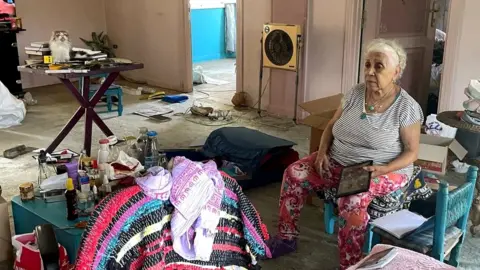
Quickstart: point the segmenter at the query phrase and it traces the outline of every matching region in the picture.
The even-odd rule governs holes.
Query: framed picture
[[[362,163],[349,166],[343,168],[341,174],[340,182],[337,191],[337,197],[342,197],[368,191],[369,189],[371,178],[372,173],[367,171],[362,168],[373,165],[373,161],[368,161]]]

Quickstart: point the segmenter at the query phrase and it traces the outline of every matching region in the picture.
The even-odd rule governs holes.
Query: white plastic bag
[[[432,114],[428,116],[427,117],[425,124],[425,132],[430,135],[432,135],[449,138],[455,138],[457,128],[454,128],[447,125],[438,121],[437,119],[437,115],[436,114]]]
[[[25,105],[23,102],[12,95],[4,84],[0,80],[0,128],[7,128],[12,126],[21,124],[26,114],[26,110]]]

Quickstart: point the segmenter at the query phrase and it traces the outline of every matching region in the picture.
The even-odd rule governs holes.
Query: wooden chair
[[[117,85],[112,84],[105,93],[104,96],[106,99],[106,105],[98,105],[95,107],[106,107],[108,111],[101,111],[97,113],[107,113],[116,111],[118,112],[118,116],[122,116],[123,110],[123,92],[121,87]],[[100,88],[101,84],[90,84],[89,98],[92,98],[99,88]],[[100,74],[102,75],[92,76],[92,78],[106,78],[107,74]],[[80,85],[79,89],[83,89],[84,79],[83,81],[83,77],[80,81]],[[112,97],[116,97],[118,101],[113,103]],[[115,105],[116,109],[113,108]]]
[[[378,228],[373,228],[373,233],[390,242],[394,245],[412,250],[429,255],[442,262],[444,261],[446,256],[450,255],[448,263],[453,266],[458,266],[458,260],[460,252],[466,233],[467,222],[473,199],[475,185],[477,178],[478,168],[471,165],[466,176],[466,182],[454,190],[449,193],[448,183],[443,180],[440,184],[440,188],[437,194],[434,224],[430,229],[412,234],[402,239],[398,239],[386,232]]]

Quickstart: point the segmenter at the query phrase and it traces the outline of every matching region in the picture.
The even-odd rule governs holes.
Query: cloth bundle
[[[173,168],[172,172],[173,184],[170,196],[170,200],[175,208],[171,221],[172,227],[173,247],[175,251],[184,258],[188,260],[198,259],[204,261],[208,261],[212,252],[212,248],[217,225],[220,218],[220,206],[224,190],[224,183],[214,161],[210,161],[204,164],[191,161],[183,157],[175,157],[173,163]]]
[[[98,205],[89,220],[87,228],[83,234],[76,262],[76,269],[162,269],[169,270],[184,269],[207,270],[260,269],[255,260],[262,258],[270,258],[271,254],[266,243],[269,237],[266,227],[262,222],[259,215],[236,181],[222,173],[224,188],[220,208],[219,221],[216,226],[211,255],[208,261],[186,259],[174,250],[172,217],[177,211],[169,200],[156,199],[169,184],[168,177],[159,169],[143,179],[136,179],[139,185],[120,190],[109,195]],[[187,174],[209,165],[194,166],[189,162],[176,172],[183,172],[175,176]],[[154,177],[163,183],[157,183],[150,181]],[[171,177],[172,191],[175,180]],[[196,196],[201,195],[191,192]]]

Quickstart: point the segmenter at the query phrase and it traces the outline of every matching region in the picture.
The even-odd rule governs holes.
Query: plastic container
[[[159,165],[159,154],[157,146],[157,133],[154,131],[149,131],[147,134],[148,137],[147,142],[145,148],[145,163],[144,165],[145,169],[151,168]]]
[[[109,152],[109,140],[107,139],[102,139],[99,141],[100,147],[98,153],[97,159],[97,163],[100,164],[106,163],[108,162]]]

